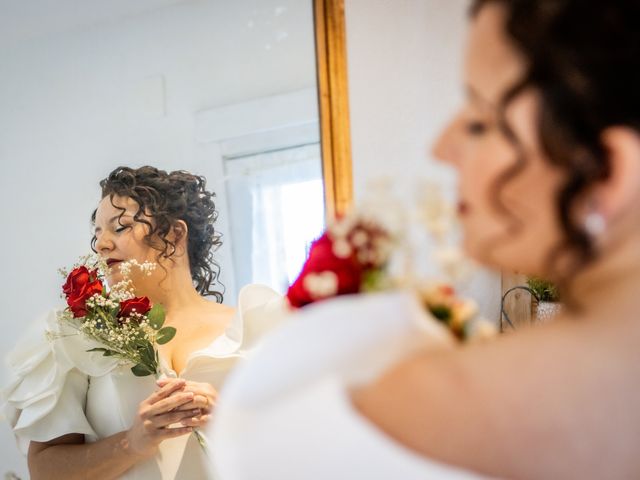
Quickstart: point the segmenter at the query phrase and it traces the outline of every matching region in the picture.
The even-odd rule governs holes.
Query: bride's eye
[[[116,233],[120,233],[129,228],[131,227],[128,225],[124,225],[115,229],[115,230]]]
[[[479,121],[469,121],[465,126],[467,133],[471,135],[480,135],[484,134],[487,130],[487,124],[483,122]]]

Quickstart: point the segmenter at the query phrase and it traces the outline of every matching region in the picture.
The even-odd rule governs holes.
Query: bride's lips
[[[106,263],[107,263],[107,266],[112,267],[114,264],[122,262],[120,261],[122,260],[112,259],[108,259]]]

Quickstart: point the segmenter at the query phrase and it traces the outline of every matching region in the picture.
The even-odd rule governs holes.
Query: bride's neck
[[[593,263],[577,274],[571,285],[571,293],[577,303],[581,306],[581,310],[586,313],[592,313],[598,316],[598,312],[619,310],[636,306],[640,307],[640,296],[637,291],[640,284],[640,233],[637,234],[628,236],[622,240],[607,246]]]
[[[147,295],[153,304],[162,304],[166,312],[167,316],[172,316],[177,312],[183,311],[198,305],[204,300],[201,295],[197,292],[193,285],[190,273],[187,269],[177,267],[170,270],[168,275],[151,288]]]

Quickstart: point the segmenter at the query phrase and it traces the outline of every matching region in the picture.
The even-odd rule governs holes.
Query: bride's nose
[[[103,233],[96,237],[95,248],[99,255],[105,256],[109,253],[114,249],[114,244],[108,233]]]
[[[459,140],[457,133],[460,122],[459,114],[449,122],[443,129],[433,144],[431,154],[437,159],[443,162],[451,165],[455,167],[459,164],[459,156],[458,152],[459,148],[458,144]]]

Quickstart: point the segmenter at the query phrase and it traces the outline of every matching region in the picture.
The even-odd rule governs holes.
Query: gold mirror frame
[[[351,154],[349,112],[345,19],[344,10],[344,0],[313,0],[315,25],[316,59],[322,157],[325,199],[325,208],[327,219],[346,212],[353,202],[353,188]]]
[[[353,187],[350,134],[345,18],[344,9],[344,0],[313,0],[316,48],[316,61],[320,119],[323,171],[326,215],[328,219],[348,211],[353,201]],[[511,296],[505,299],[505,310],[517,325],[531,323],[531,295],[517,291]],[[503,272],[502,277],[502,295],[514,286],[523,284],[526,280],[525,276]]]

